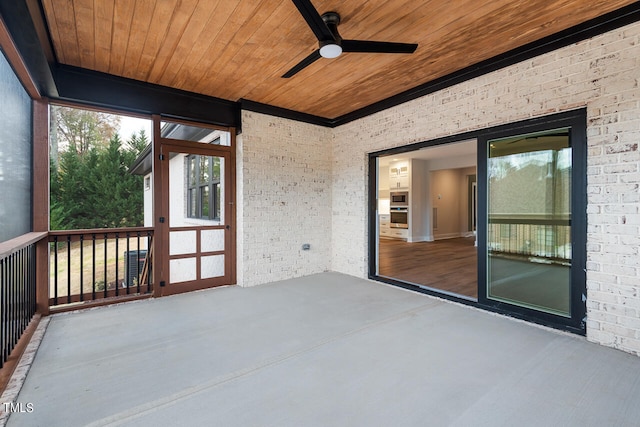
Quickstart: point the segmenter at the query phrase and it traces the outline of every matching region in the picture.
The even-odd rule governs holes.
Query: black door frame
[[[432,295],[540,324],[582,335],[586,335],[586,241],[587,223],[586,210],[587,204],[586,181],[587,151],[586,124],[586,109],[579,109],[502,125],[391,149],[369,153],[369,213],[368,218],[369,252],[369,278],[419,292]],[[571,318],[551,314],[488,299],[486,293],[487,271],[487,178],[487,141],[501,137],[545,131],[560,128],[569,128],[570,142],[572,149],[571,212],[572,250],[571,283]],[[478,300],[425,288],[406,282],[377,275],[377,227],[378,179],[377,162],[379,157],[413,151],[418,149],[467,140],[474,139],[478,140],[477,162],[478,217],[477,222],[478,250]]]

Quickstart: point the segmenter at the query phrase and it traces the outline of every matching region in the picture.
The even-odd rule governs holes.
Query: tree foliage
[[[143,225],[143,177],[130,174],[128,169],[149,142],[144,130],[132,135],[125,144],[117,133],[110,131],[97,115],[74,114],[65,116],[69,121],[64,124],[65,128],[80,130],[74,137],[64,137],[69,143],[68,148],[60,151],[57,164],[52,159],[51,166],[51,194],[50,225],[51,229],[109,228],[139,226]],[[96,131],[104,125],[107,129],[104,134]],[[74,117],[79,123],[73,123],[70,117]]]
[[[92,148],[106,145],[111,138],[115,135],[119,126],[120,120],[119,116],[110,114],[73,108],[57,106],[53,106],[51,110],[52,114],[52,119],[55,124],[56,140],[58,145],[66,151],[74,151],[80,154],[86,153]]]

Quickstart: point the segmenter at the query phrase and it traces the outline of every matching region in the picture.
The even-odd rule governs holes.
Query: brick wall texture
[[[333,129],[326,129],[244,111],[241,153],[242,233],[238,235],[242,243],[241,262],[246,285],[328,269],[361,277],[368,275],[367,230],[368,153],[390,148],[579,108],[586,108],[588,117],[588,190],[587,280],[588,298],[587,338],[592,341],[640,355],[640,152],[640,22],[476,78]],[[303,241],[312,243],[312,251],[305,253],[298,251]],[[314,241],[319,249],[313,253]]]
[[[243,111],[242,115],[243,131],[237,138],[237,216],[238,220],[237,255],[238,284],[248,286],[312,274],[329,270],[331,259],[331,148],[332,136],[331,129],[256,113]],[[309,243],[311,247],[309,251],[302,250],[303,243]]]

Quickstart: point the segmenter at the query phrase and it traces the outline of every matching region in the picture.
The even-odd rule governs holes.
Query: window
[[[221,158],[212,156],[189,155],[187,158],[187,217],[192,218],[218,220],[220,219],[221,191]]]

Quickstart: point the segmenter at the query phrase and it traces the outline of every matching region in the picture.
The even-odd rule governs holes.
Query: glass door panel
[[[565,317],[571,317],[571,276],[572,254],[571,210],[572,150],[569,135],[569,128],[551,131],[492,140],[488,141],[487,180],[487,298],[493,300]]]

